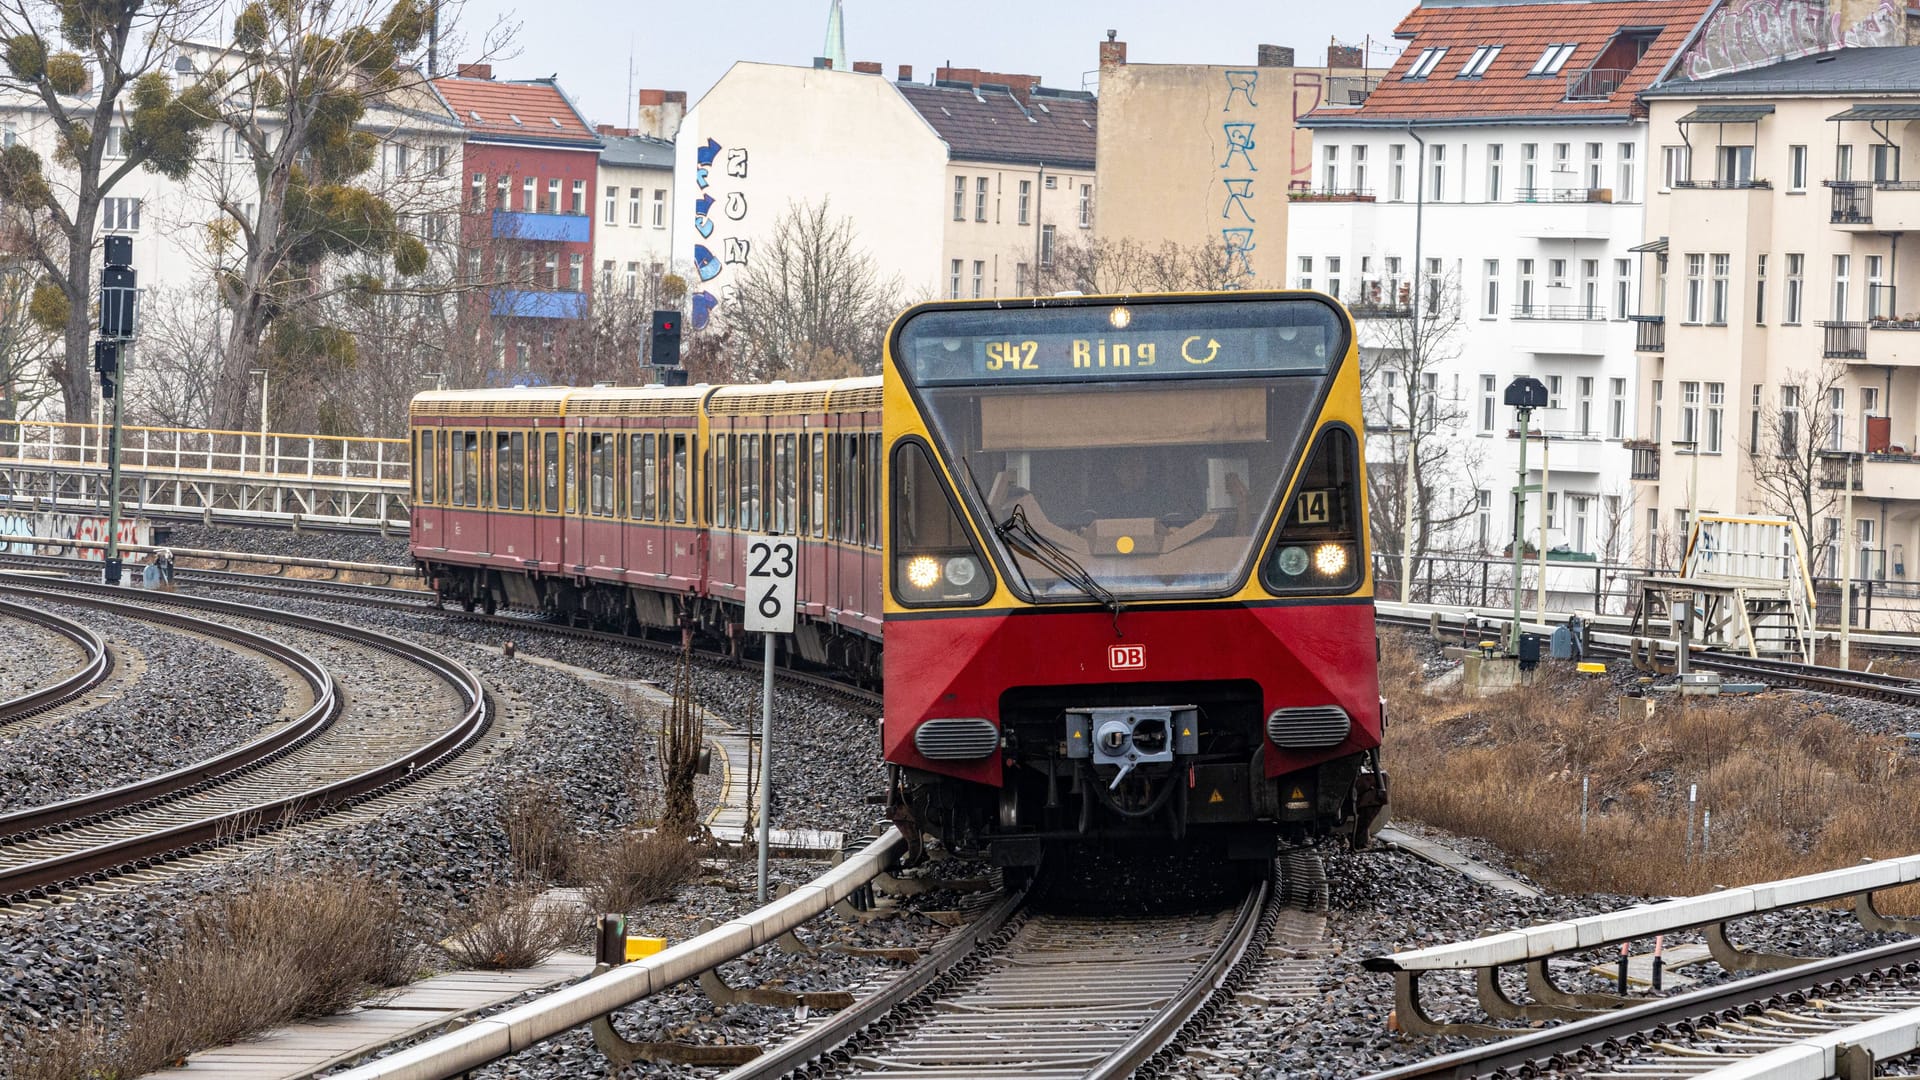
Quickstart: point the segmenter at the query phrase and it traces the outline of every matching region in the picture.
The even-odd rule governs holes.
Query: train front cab
[[[885,392],[891,522],[887,538],[885,757],[891,768],[894,812],[916,827],[1011,866],[1034,862],[1048,843],[1176,841],[1251,860],[1268,857],[1278,843],[1343,835],[1363,845],[1386,800],[1377,758],[1381,727],[1365,518],[1358,368],[1347,314],[1316,293],[1038,300],[1026,306],[929,304],[904,314],[889,337]]]

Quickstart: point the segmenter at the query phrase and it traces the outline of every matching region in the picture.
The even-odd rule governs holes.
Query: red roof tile
[[[598,138],[553,82],[500,82],[484,79],[444,77],[433,80],[433,85],[473,137],[545,144],[580,144],[597,147]]]
[[[1406,40],[1405,51],[1382,82],[1358,109],[1319,108],[1308,123],[1375,122],[1402,119],[1430,122],[1472,118],[1618,116],[1632,112],[1635,94],[1652,84],[1712,6],[1715,0],[1563,0],[1559,2],[1417,7],[1401,23],[1396,35]],[[1555,75],[1528,75],[1550,45],[1577,45]],[[1478,79],[1458,77],[1480,46],[1503,47]],[[1424,80],[1403,78],[1430,47],[1447,49]],[[1657,31],[1645,53],[1635,59],[1632,46],[1615,38],[1624,30]],[[1614,74],[1582,75],[1592,70]]]

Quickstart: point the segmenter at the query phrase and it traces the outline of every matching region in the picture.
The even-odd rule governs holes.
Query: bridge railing
[[[161,427],[135,426],[123,428],[121,467],[132,470],[264,475],[286,479],[299,478],[351,480],[403,486],[411,479],[407,440],[291,433],[268,433]],[[0,422],[0,458],[17,462],[105,467],[108,429],[100,425],[52,422]]]

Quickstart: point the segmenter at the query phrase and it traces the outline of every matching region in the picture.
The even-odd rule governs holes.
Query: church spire
[[[841,0],[831,0],[825,42],[822,55],[832,62],[833,71],[850,71],[847,58],[844,25]]]

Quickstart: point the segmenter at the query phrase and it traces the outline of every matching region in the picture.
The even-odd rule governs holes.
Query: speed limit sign
[[[745,629],[751,632],[792,634],[795,624],[797,542],[792,536],[749,536],[746,545],[746,568]]]

